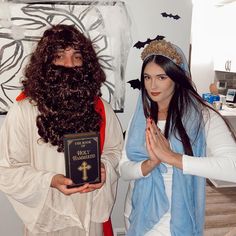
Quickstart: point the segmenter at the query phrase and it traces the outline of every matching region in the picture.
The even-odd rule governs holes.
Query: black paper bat
[[[135,43],[133,47],[135,47],[139,49],[144,47],[145,45],[150,43],[151,42],[155,40],[161,40],[165,38],[165,36],[158,35],[153,39],[148,38],[147,40],[143,42],[139,41],[136,43]]]
[[[136,80],[131,80],[126,83],[130,83],[130,84],[133,89],[137,89],[136,88],[140,90],[140,83],[141,83],[139,79],[134,79]]]
[[[160,14],[164,17],[168,17],[172,18],[176,20],[180,19],[181,17],[178,15],[166,14],[168,13],[164,12]]]
[[[123,139],[125,139],[126,131],[124,131],[123,134]]]

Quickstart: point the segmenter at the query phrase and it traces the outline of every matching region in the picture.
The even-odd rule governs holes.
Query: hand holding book
[[[79,187],[68,188],[69,185],[73,185],[73,181],[70,179],[65,177],[64,175],[58,174],[54,176],[51,183],[51,187],[57,188],[59,191],[66,195],[69,195],[80,192],[81,193],[85,193],[93,191],[97,189],[99,189],[104,185],[106,178],[106,174],[105,167],[103,163],[101,163],[101,181],[100,183],[92,184],[86,183],[83,185]]]

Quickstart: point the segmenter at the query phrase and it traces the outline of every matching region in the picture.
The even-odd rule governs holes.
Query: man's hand
[[[102,188],[102,187],[104,184],[106,180],[106,172],[105,167],[103,163],[101,163],[101,183],[94,184],[90,184],[81,192],[85,193],[89,192]]]
[[[65,177],[64,175],[58,174],[54,176],[53,177],[51,183],[51,187],[58,189],[61,192],[66,195],[70,195],[76,193],[87,193],[101,188],[104,184],[106,180],[106,173],[104,164],[102,162],[101,167],[101,183],[93,184],[91,184],[87,183],[82,186],[79,187],[67,188],[67,185],[72,185],[73,183],[71,179]]]
[[[64,175],[58,174],[54,176],[53,177],[51,183],[51,187],[58,189],[61,192],[66,195],[69,195],[80,192],[81,193],[87,188],[89,184],[86,184],[82,186],[78,187],[71,188],[67,188],[67,185],[72,185],[73,183],[71,179],[67,178]]]

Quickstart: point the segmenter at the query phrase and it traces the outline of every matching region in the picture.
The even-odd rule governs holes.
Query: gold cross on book
[[[82,171],[82,176],[83,174],[82,179],[85,181],[88,179],[87,170],[91,169],[91,166],[86,163],[88,162],[84,161],[83,161],[81,165],[81,166],[78,167],[78,170],[81,171]]]

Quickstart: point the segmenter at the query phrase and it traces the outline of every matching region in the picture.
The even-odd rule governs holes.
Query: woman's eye
[[[150,77],[146,75],[144,75],[144,79],[146,80],[150,79]]]
[[[164,75],[162,76],[158,76],[159,81],[160,80],[164,80],[168,78],[169,77]]]

